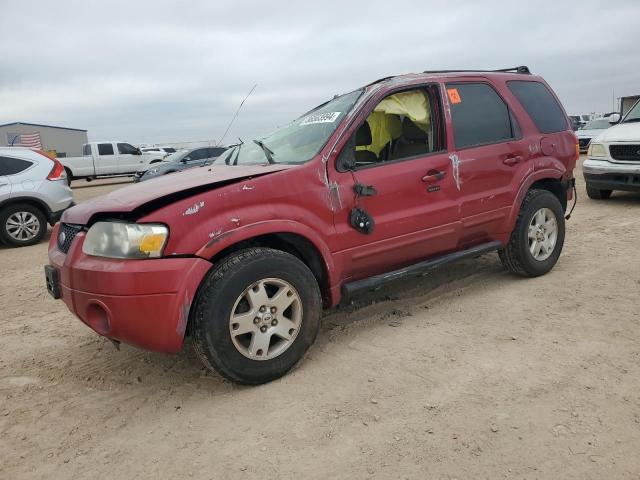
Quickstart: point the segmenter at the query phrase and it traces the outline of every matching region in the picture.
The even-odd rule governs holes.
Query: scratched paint
[[[187,209],[183,212],[183,216],[192,215],[196,214],[204,207],[205,203],[204,201],[201,201],[196,203]]]
[[[249,185],[245,184],[242,186],[242,190],[245,191],[249,191],[254,189],[255,187],[253,185]]]
[[[220,228],[217,230],[209,233],[209,238],[214,238],[222,234],[222,228]]]
[[[452,169],[453,175],[457,190],[460,190],[460,184],[459,167],[460,161],[457,155],[453,154],[449,156],[452,164]]]

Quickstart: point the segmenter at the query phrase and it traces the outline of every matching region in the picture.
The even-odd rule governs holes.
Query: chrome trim
[[[606,174],[610,173],[629,174],[640,174],[640,163],[632,163],[628,162],[624,163],[616,163],[605,160],[601,160],[593,158],[587,158],[583,164],[583,173],[592,174]]]

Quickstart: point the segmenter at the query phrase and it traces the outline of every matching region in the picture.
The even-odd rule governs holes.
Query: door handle
[[[429,170],[426,175],[422,177],[422,181],[425,182],[434,182],[441,181],[445,176],[445,172],[436,170],[432,169],[434,170]]]
[[[517,164],[521,162],[522,161],[522,157],[518,155],[514,155],[516,156],[510,156],[504,159],[503,162],[506,165],[512,166]]]

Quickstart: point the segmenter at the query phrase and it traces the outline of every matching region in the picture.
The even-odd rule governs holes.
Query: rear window
[[[508,81],[507,84],[511,91],[517,98],[529,115],[541,133],[553,133],[569,129],[564,112],[554,97],[544,84],[532,81]]]
[[[209,149],[209,158],[217,157],[219,156],[226,151],[226,148],[218,147],[214,147]]]
[[[85,144],[83,147],[83,156],[91,156],[91,145],[89,144]]]
[[[165,147],[164,150],[165,152],[170,153],[175,153],[176,151],[176,149],[171,147]]]
[[[29,161],[25,160],[2,156],[0,156],[0,176],[13,175],[17,174],[29,168],[33,163]]]
[[[447,92],[450,102],[455,142],[456,148],[460,149],[477,145],[483,145],[501,142],[518,136],[516,129],[512,125],[512,118],[506,104],[493,88],[483,83],[460,83],[458,84],[446,84]]]
[[[114,153],[113,145],[109,143],[105,143],[101,144],[98,144],[98,151],[99,155],[103,156],[106,155],[113,155]]]

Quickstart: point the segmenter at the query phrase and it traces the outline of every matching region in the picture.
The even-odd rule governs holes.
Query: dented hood
[[[93,198],[69,209],[64,212],[61,221],[67,223],[85,225],[96,213],[129,213],[148,206],[156,205],[161,206],[162,202],[156,203],[166,197],[175,198],[182,198],[207,190],[245,179],[273,173],[294,167],[294,165],[275,165],[235,166],[211,166],[191,169],[162,176],[152,180],[123,187],[105,195]]]

